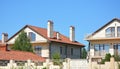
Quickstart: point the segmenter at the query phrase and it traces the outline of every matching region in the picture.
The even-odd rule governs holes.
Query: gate
[[[70,62],[70,69],[88,69],[88,63],[86,59],[71,59]]]

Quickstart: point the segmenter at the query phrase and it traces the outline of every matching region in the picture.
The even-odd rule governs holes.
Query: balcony
[[[101,51],[96,51],[94,52],[95,56],[100,56],[105,57],[103,56],[107,55],[105,54],[110,52]]]

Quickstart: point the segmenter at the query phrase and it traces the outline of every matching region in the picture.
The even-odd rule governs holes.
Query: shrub
[[[102,59],[101,64],[104,64],[106,61],[110,61],[111,55],[110,53],[109,53],[105,55],[105,59]]]
[[[116,61],[120,61],[120,56],[118,55],[113,55],[113,56],[115,60]]]
[[[106,61],[110,61],[111,55],[109,52],[107,55],[106,53],[105,60]]]

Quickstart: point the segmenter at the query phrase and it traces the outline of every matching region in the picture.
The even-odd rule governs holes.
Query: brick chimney
[[[70,41],[74,42],[75,40],[75,27],[74,26],[70,26],[70,37],[69,35]]]
[[[6,33],[2,33],[2,43],[6,43],[6,42],[8,39],[8,34]]]
[[[47,35],[49,38],[53,38],[53,22],[49,20],[48,19],[48,24],[47,31]]]

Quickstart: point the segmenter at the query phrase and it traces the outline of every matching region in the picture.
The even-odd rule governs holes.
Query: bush
[[[101,64],[103,64],[107,61],[110,61],[111,55],[110,53],[109,53],[105,55],[105,59],[103,59],[101,60]]]
[[[102,59],[100,63],[103,64],[105,64],[105,59]]]
[[[113,56],[115,60],[116,61],[120,61],[120,56],[118,55],[113,55]]]
[[[109,53],[105,55],[105,61],[110,61],[111,55],[110,53]]]

